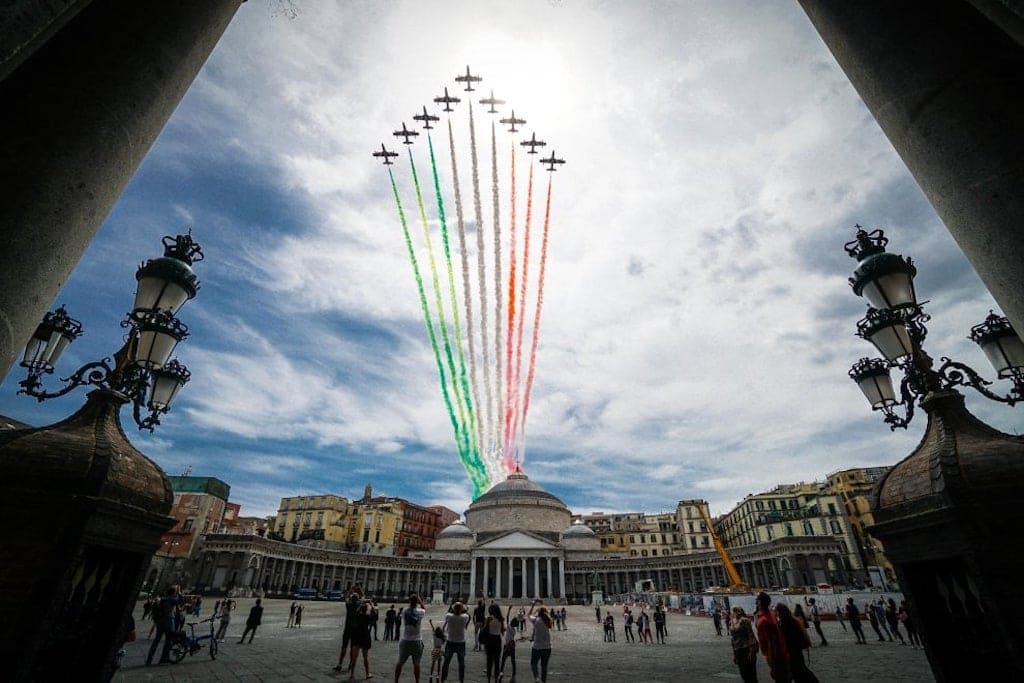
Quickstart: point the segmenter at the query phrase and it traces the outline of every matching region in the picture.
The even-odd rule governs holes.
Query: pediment
[[[519,531],[514,531],[476,546],[476,549],[515,549],[519,550],[544,549],[557,549],[558,546],[534,535]]]

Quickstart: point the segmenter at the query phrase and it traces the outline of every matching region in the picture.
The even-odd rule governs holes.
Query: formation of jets
[[[455,81],[465,85],[464,91],[471,92],[475,90],[473,84],[483,81],[481,76],[472,74],[468,64],[465,73],[455,77]],[[432,99],[435,103],[444,105],[442,111],[453,112],[452,105],[461,102],[460,98],[449,94],[448,88],[444,86],[444,94]],[[430,130],[434,128],[430,123],[440,121],[440,117],[430,114],[424,105],[421,114],[413,115],[412,119],[422,123],[424,129]],[[514,108],[510,116],[499,120],[500,124],[509,125],[508,131],[515,134],[527,120],[516,117]],[[401,138],[404,145],[414,144],[412,138],[419,137],[419,131],[409,130],[403,121],[401,130],[394,131],[393,135]],[[398,156],[398,152],[391,152],[382,142],[380,151],[371,152],[373,157],[382,159],[383,165],[393,165],[392,159]],[[497,99],[491,89],[490,96],[479,100],[480,104],[489,106],[488,113],[495,114],[499,113],[496,107],[505,104],[504,100]],[[546,141],[536,139],[535,131],[529,140],[522,141],[519,145],[529,148],[527,154],[538,154],[538,148],[546,146]],[[564,164],[565,160],[556,157],[553,150],[549,157],[538,159],[541,163],[548,166],[547,171],[552,172],[556,171],[558,166]]]

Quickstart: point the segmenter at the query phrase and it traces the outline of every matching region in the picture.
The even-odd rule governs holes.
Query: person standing
[[[350,636],[351,647],[350,651],[349,672],[350,678],[354,678],[355,666],[361,651],[366,678],[371,678],[368,654],[372,646],[372,640],[370,632],[371,616],[373,609],[372,603],[368,600],[364,600],[356,611],[355,619]]]
[[[744,683],[757,683],[757,673],[756,669],[758,645],[750,620],[746,616],[744,610],[738,606],[732,608],[732,617],[728,624],[735,663],[738,667],[741,678]]]
[[[481,634],[486,618],[486,607],[484,599],[480,598],[473,614],[474,636],[474,651],[478,651],[482,649]]]
[[[596,605],[595,606],[595,614],[597,623],[602,623],[602,619],[601,615],[600,606]]]
[[[546,683],[548,667],[551,651],[551,642],[550,633],[552,621],[547,608],[541,605],[536,616],[532,616],[534,609],[541,601],[534,600],[527,615],[533,625],[533,644],[531,654],[531,669],[535,682]],[[614,626],[612,626],[613,641],[614,639]],[[540,674],[538,677],[538,663],[540,667]],[[610,612],[607,619],[612,620]]]
[[[516,661],[515,657],[516,649],[516,638],[518,626],[518,618],[511,618],[507,625],[503,639],[501,660],[499,668],[499,681],[504,675],[505,662],[510,658],[512,663],[511,676],[514,681],[516,674]],[[511,604],[506,614],[506,620],[511,614]]]
[[[851,629],[855,635],[857,644],[866,644],[866,638],[864,634],[859,611],[854,602],[854,599],[851,597],[847,599],[846,616],[850,623]]]
[[[452,605],[451,611],[446,615],[443,630],[446,637],[444,662],[442,666],[441,677],[442,683],[447,680],[450,662],[453,656],[458,658],[459,679],[460,683],[464,683],[465,675],[466,631],[470,621],[470,616],[465,613],[465,608],[460,601]]]
[[[345,667],[345,657],[348,652],[351,639],[356,626],[357,614],[360,608],[362,597],[362,592],[360,584],[356,584],[347,592],[345,606],[346,612],[345,621],[343,629],[341,649],[339,656],[338,664],[334,667],[334,671],[339,672],[343,671]]]
[[[561,615],[561,621],[563,630],[567,630],[567,608],[563,606],[560,611]]]
[[[636,642],[633,632],[634,619],[632,613],[628,608],[624,612],[624,634],[627,642]]]
[[[845,623],[843,610],[841,606],[836,606],[836,616],[838,621],[842,627],[844,631],[848,631]]]
[[[894,599],[890,598],[887,601],[884,612],[886,622],[888,626],[889,632],[897,637],[902,645],[907,644],[899,630],[899,617],[897,608]]]
[[[293,601],[290,606],[289,615],[288,621],[285,628],[293,628],[295,624],[295,620],[297,608],[297,603]]]
[[[234,601],[230,599],[225,599],[221,605],[221,621],[215,639],[221,642],[224,640],[229,625],[231,620],[231,616],[235,605]]]
[[[369,615],[370,622],[369,623],[369,629],[372,634],[373,640],[378,640],[378,625],[379,615],[377,603],[375,600],[371,602],[371,609]]]
[[[784,637],[779,624],[771,610],[771,597],[762,591],[756,598],[757,610],[757,638],[762,653],[765,657],[773,680],[782,683],[789,683],[791,679],[789,664],[789,655]]]
[[[899,620],[902,622],[907,632],[907,638],[914,649],[923,648],[920,638],[917,632],[915,624],[905,600],[901,602],[898,615]]]
[[[818,679],[808,667],[803,655],[803,650],[811,648],[810,639],[805,625],[789,610],[788,606],[779,602],[776,606],[778,622],[784,638],[789,659],[790,672],[794,683],[818,683]]]
[[[791,612],[794,618],[795,618],[801,623],[805,630],[809,630],[810,626],[808,619],[801,604],[796,603]]]
[[[713,624],[716,631],[717,636],[723,636],[722,627],[722,622],[720,610],[715,605],[713,612],[712,619],[713,617]]]
[[[385,614],[385,624],[384,641],[396,640],[395,635],[396,615],[395,606],[391,605]]]
[[[610,612],[606,612],[606,615],[604,625],[605,641],[610,642],[615,642],[616,640],[614,625],[614,619]]]
[[[808,601],[811,620],[814,626],[814,628],[820,638],[820,645],[823,646],[829,645],[824,635],[821,626],[820,613],[815,598],[809,598]]]
[[[168,657],[173,635],[176,631],[174,619],[175,611],[179,604],[181,599],[175,587],[170,587],[166,591],[164,596],[153,606],[151,613],[156,634],[150,646],[146,661],[146,666],[151,666],[153,657],[160,641],[164,640],[163,649],[158,664],[171,662]]]
[[[414,680],[418,683],[420,679],[421,662],[423,651],[422,622],[426,613],[424,605],[418,594],[413,594],[410,598],[409,606],[403,612],[399,645],[398,663],[396,665],[394,679],[396,683],[399,681],[404,663],[407,659],[412,658],[413,664]],[[388,640],[387,614],[385,624],[385,640]],[[389,612],[393,615],[393,607]]]
[[[294,623],[294,628],[301,628],[301,624],[304,606],[300,605],[296,609]]]
[[[504,619],[498,606],[493,603],[488,607],[488,612],[483,629],[482,638],[486,656],[486,664],[487,680],[492,681],[492,669],[494,681],[498,678],[500,667],[500,658],[503,641],[503,635],[506,629]]]
[[[893,640],[892,636],[887,626],[887,622],[885,610],[885,604],[880,597],[877,601],[873,601],[870,606],[872,612],[875,616],[875,620],[887,637],[890,642]]]
[[[240,645],[249,634],[249,643],[251,644],[257,629],[261,622],[263,611],[260,598],[257,598],[247,617],[245,629],[239,642]]]
[[[653,637],[650,624],[651,624],[651,617],[647,614],[645,610],[642,610],[643,634],[646,643],[653,644]]]
[[[868,616],[869,622],[871,626],[878,636],[878,642],[886,642],[879,627],[880,623],[876,609],[875,610],[876,605],[873,603],[866,603],[864,608]]]
[[[657,641],[658,643],[663,644],[665,643],[665,632],[666,614],[664,608],[660,605],[655,607],[654,618]]]

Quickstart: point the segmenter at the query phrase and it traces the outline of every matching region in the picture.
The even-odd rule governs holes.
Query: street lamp
[[[917,271],[910,258],[884,251],[888,241],[880,228],[869,233],[857,225],[856,238],[843,246],[846,252],[859,263],[849,282],[855,293],[869,301],[867,313],[857,324],[857,335],[873,344],[884,358],[862,358],[849,370],[849,375],[857,384],[874,410],[881,410],[890,429],[906,428],[913,418],[915,402],[921,401],[931,392],[951,389],[956,386],[969,386],[988,398],[1011,405],[1024,400],[1024,345],[1006,318],[991,312],[984,322],[971,328],[970,339],[979,345],[995,369],[999,379],[1009,379],[1013,385],[1005,396],[987,389],[993,383],[984,379],[971,367],[946,357],[941,358],[942,364],[935,370],[933,360],[921,347],[928,331],[924,325],[931,317],[923,311],[923,302],[918,302],[913,279]],[[894,366],[904,372],[897,397],[889,373]]]
[[[68,315],[64,305],[46,315],[26,346],[21,366],[28,370],[18,393],[29,395],[41,401],[67,394],[78,386],[91,385],[113,392],[134,404],[133,415],[139,428],[153,431],[161,414],[168,412],[175,397],[191,376],[187,368],[171,357],[178,343],[188,336],[187,326],[174,316],[184,303],[196,295],[200,284],[190,265],[204,258],[200,245],[193,241],[190,234],[163,237],[164,255],[140,265],[136,273],[137,289],[132,309],[120,325],[128,330],[124,346],[112,356],[85,364],[69,376],[60,380],[66,385],[53,392],[42,389],[43,375],[53,373],[56,362],[68,345],[82,334],[82,324]]]

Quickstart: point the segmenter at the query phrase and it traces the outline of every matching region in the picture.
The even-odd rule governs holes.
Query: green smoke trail
[[[467,375],[467,367],[461,341],[462,333],[458,303],[456,293],[455,277],[451,254],[450,242],[443,199],[434,149],[432,143],[432,139],[428,134],[428,142],[432,173],[440,223],[444,255],[447,271],[450,300],[453,316],[455,344],[458,357],[458,381],[462,387],[462,394],[465,398],[466,407],[469,419],[469,434],[474,438],[474,442],[471,446],[473,453],[480,454],[480,443],[475,409]]]
[[[465,457],[473,467],[477,469],[476,476],[470,475],[476,486],[478,479],[485,484],[489,478],[480,460],[479,454],[471,442],[472,436],[467,428],[468,420],[466,412],[466,404],[469,400],[469,396],[463,397],[456,377],[457,373],[442,298],[440,282],[429,230],[429,226],[423,201],[422,191],[411,150],[409,150],[409,159],[428,256],[438,315],[444,352],[452,382],[452,390],[459,415],[460,430],[457,437],[463,442]]]
[[[447,383],[440,351],[431,319],[428,303],[418,262],[393,173],[389,167],[388,172],[410,260],[413,270],[425,323],[437,365],[443,398],[456,438],[461,460],[474,485],[474,498],[478,497],[483,491],[484,483],[479,481],[478,472],[463,452],[461,441],[458,436],[460,429],[456,415],[447,388]]]

